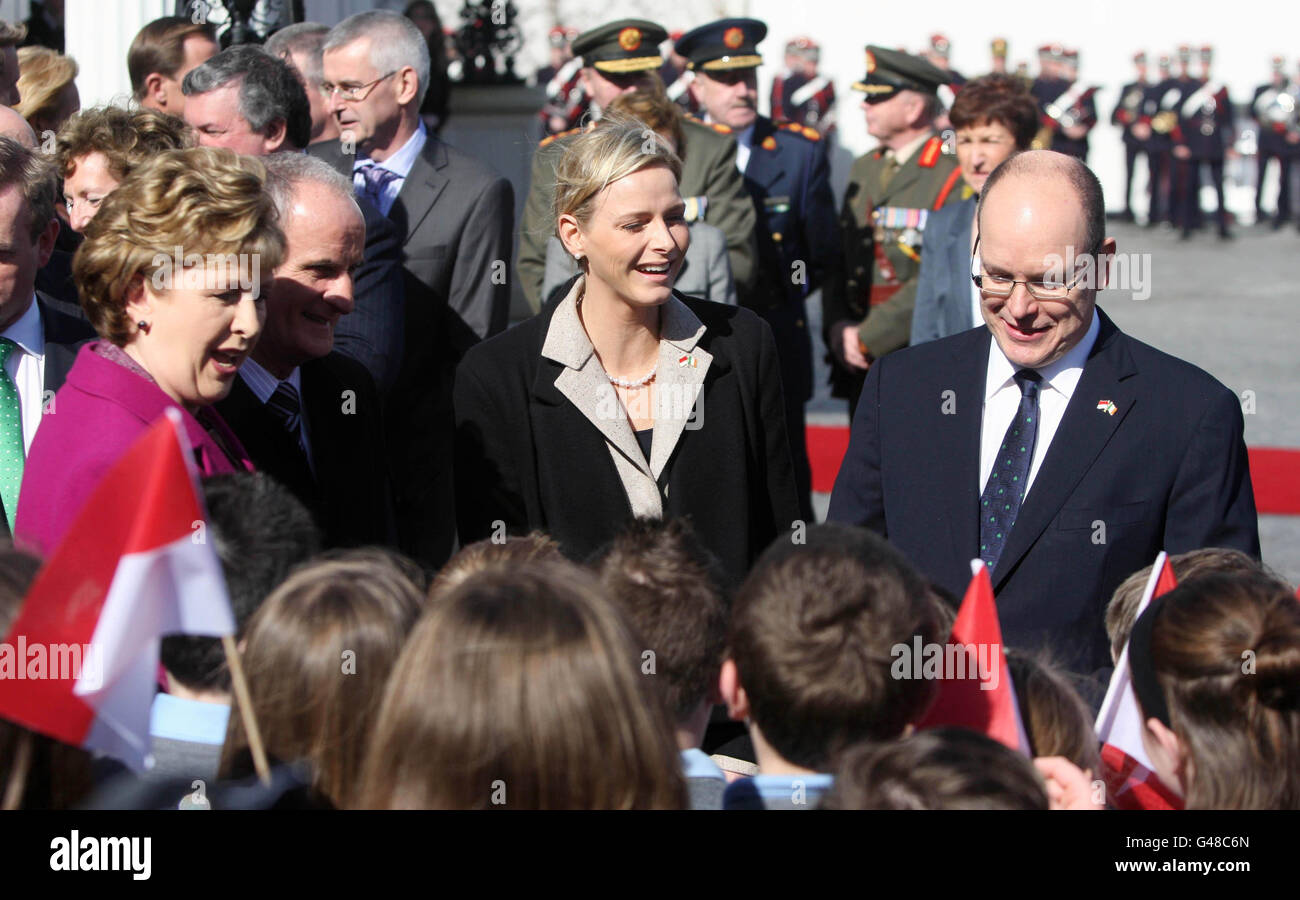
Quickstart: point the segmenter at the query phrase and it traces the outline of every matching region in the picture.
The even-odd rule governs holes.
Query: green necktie
[[[24,468],[24,443],[20,400],[16,386],[5,366],[11,354],[17,349],[17,345],[9,338],[0,338],[0,497],[3,501],[6,518],[11,528],[15,518]]]

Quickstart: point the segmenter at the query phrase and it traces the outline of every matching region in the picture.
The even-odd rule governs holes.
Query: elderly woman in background
[[[674,288],[686,296],[737,306],[737,299],[727,249],[725,232],[693,216],[689,225],[690,242]],[[684,140],[679,107],[662,92],[634,91],[617,96],[605,112],[629,117],[643,123],[663,138],[679,157],[684,160]],[[556,235],[548,240],[542,296],[548,298],[572,278],[581,272],[581,267],[567,252]]]
[[[65,121],[80,109],[80,100],[75,81],[79,71],[76,61],[69,57],[41,46],[29,46],[18,49],[19,73],[17,88],[21,99],[15,108],[29,123],[40,139],[44,140],[45,132],[56,133]]]
[[[285,239],[276,221],[275,204],[264,189],[265,168],[258,160],[209,147],[167,151],[136,170],[102,203],[75,258],[74,271],[87,317],[102,339],[83,346],[55,402],[58,414],[46,417],[33,442],[26,465],[15,530],[17,542],[45,555],[54,549],[107,469],[169,408],[180,409],[185,433],[202,475],[253,469],[244,449],[210,405],[225,396],[259,336],[265,316],[260,279],[269,279],[284,253]]]
[[[956,136],[956,152],[968,195],[960,202],[930,213],[925,229],[925,250],[922,259],[910,341],[912,346],[986,324],[980,311],[980,295],[971,280],[973,225],[980,192],[992,170],[1013,154],[1029,149],[1039,124],[1036,103],[1018,77],[995,74],[972,80],[961,88],[949,114]]]
[[[566,296],[523,324],[471,348],[460,365],[455,384],[457,504],[461,543],[540,529],[553,536],[570,558],[583,559],[605,544],[629,519],[690,516],[702,543],[721,560],[730,578],[739,582],[756,555],[800,518],[775,345],[769,326],[749,310],[684,297],[673,289],[690,243],[685,204],[677,188],[682,163],[665,141],[638,120],[606,116],[598,127],[572,141],[557,164],[553,223],[567,253],[579,260],[583,271]]]
[[[166,150],[181,149],[195,145],[193,133],[182,120],[150,109],[126,110],[112,105],[79,112],[64,123],[58,134],[56,148],[59,172],[63,180],[63,196],[72,229],[80,234],[94,216],[103,200],[138,167]]]

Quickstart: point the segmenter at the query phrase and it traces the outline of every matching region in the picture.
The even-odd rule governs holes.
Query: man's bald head
[[[988,177],[980,196],[979,215],[981,223],[987,199],[1002,180],[1019,181],[1023,179],[1051,194],[1056,190],[1067,190],[1075,194],[1074,211],[1083,220],[1084,228],[1079,252],[1097,252],[1105,238],[1105,208],[1102,188],[1095,174],[1079,158],[1048,150],[1035,150],[1012,155],[1001,163]]]
[[[38,145],[36,134],[29,124],[21,115],[11,108],[6,106],[0,106],[0,136],[9,137],[25,147],[33,150],[37,149]]]

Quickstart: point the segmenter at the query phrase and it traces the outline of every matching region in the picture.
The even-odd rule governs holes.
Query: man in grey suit
[[[410,20],[396,13],[379,10],[355,14],[330,30],[323,48],[324,85],[330,110],[339,123],[341,140],[313,144],[309,151],[334,165],[352,179],[358,196],[366,197],[397,226],[402,246],[406,286],[405,343],[402,364],[389,398],[388,437],[402,550],[425,563],[439,566],[450,554],[454,541],[454,500],[451,468],[453,420],[451,398],[454,369],[468,347],[506,327],[509,308],[509,275],[513,229],[513,192],[508,181],[472,156],[448,146],[427,132],[418,111],[429,82],[430,62],[427,44]]]

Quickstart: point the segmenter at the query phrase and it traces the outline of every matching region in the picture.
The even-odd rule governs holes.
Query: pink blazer
[[[92,342],[81,348],[62,388],[57,392],[36,433],[25,466],[14,531],[16,544],[46,557],[55,549],[79,511],[105,473],[168,407],[179,409],[198,470],[204,476],[255,469],[242,445],[213,409],[205,412],[235,459],[229,456],[196,418],[181,408],[153,382],[123,365],[94,351],[102,342]]]

